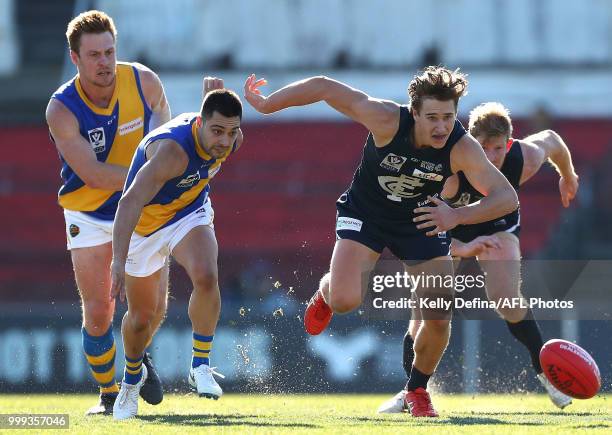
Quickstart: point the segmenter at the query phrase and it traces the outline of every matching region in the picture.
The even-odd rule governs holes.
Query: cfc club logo
[[[421,192],[415,193],[414,189],[422,187],[426,184],[417,178],[404,175],[400,175],[399,177],[391,176],[378,176],[379,185],[388,193],[387,198],[393,201],[400,202],[404,199],[417,197],[421,195]]]
[[[99,153],[105,151],[105,135],[103,127],[98,127],[87,132],[89,141],[95,153]]]
[[[69,227],[69,232],[70,236],[74,238],[74,237],[78,236],[80,232],[80,228],[76,225],[75,224],[71,224]]]
[[[407,160],[407,158],[390,153],[383,160],[380,165],[384,169],[395,172],[399,172],[402,166]]]
[[[465,206],[469,204],[471,199],[471,194],[469,193],[464,192],[463,194],[462,192],[458,200],[453,203],[453,206]]]

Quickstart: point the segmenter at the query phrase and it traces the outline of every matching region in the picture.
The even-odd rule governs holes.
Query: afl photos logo
[[[407,157],[400,156],[390,153],[383,160],[380,165],[384,169],[395,172],[399,172],[403,164],[407,161]]]
[[[98,127],[87,132],[89,141],[95,153],[99,153],[105,151],[105,135],[103,127]]]

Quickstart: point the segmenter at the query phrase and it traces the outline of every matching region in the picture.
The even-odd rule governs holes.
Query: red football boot
[[[306,332],[311,335],[318,335],[327,327],[333,315],[331,308],[326,303],[320,290],[317,291],[310,300],[304,314],[304,324]]]
[[[438,417],[438,414],[433,407],[429,394],[425,389],[420,387],[413,391],[408,391],[405,397],[406,407],[413,417]]]

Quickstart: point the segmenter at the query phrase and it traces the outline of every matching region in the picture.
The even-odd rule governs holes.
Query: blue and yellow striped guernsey
[[[131,63],[117,63],[115,89],[108,108],[97,108],[87,97],[83,91],[77,76],[59,88],[52,97],[63,103],[75,116],[78,121],[81,135],[91,144],[98,161],[128,167],[139,143],[148,132],[149,121],[152,113],[145,100],[137,70]],[[64,182],[58,193],[58,203],[65,209],[83,212],[96,218],[113,221],[121,191],[112,191],[92,188],[86,185],[71,168],[60,153],[62,163],[61,176]]]
[[[198,140],[195,120],[199,113],[184,113],[153,131],[143,139],[136,152],[129,170],[124,191],[131,185],[138,171],[146,162],[146,147],[153,141],[164,139],[171,139],[180,145],[187,154],[189,161],[186,169],[183,174],[166,182],[152,200],[144,207],[139,221],[135,229],[136,233],[143,236],[148,236],[159,230],[176,222],[201,206],[206,202],[210,188],[209,182],[219,170],[221,165],[236,148],[236,142],[223,157],[216,159],[208,154],[202,147]]]

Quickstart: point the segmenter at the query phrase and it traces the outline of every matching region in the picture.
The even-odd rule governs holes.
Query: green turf
[[[70,417],[70,433],[96,434],[119,433],[125,434],[174,433],[317,433],[333,434],[364,433],[415,434],[448,433],[547,434],[567,432],[612,433],[612,395],[602,395],[586,401],[577,400],[564,411],[560,411],[551,404],[546,396],[528,394],[467,396],[461,395],[433,395],[434,404],[442,416],[435,419],[414,419],[407,414],[395,415],[376,415],[375,411],[379,404],[391,396],[373,395],[251,395],[228,394],[218,401],[200,399],[192,394],[182,395],[167,395],[163,403],[157,406],[140,403],[139,415],[136,419],[115,423],[111,417],[86,417],[82,414],[97,398],[91,395],[0,395],[0,413],[68,413]],[[48,430],[47,433],[61,433],[66,431]]]

